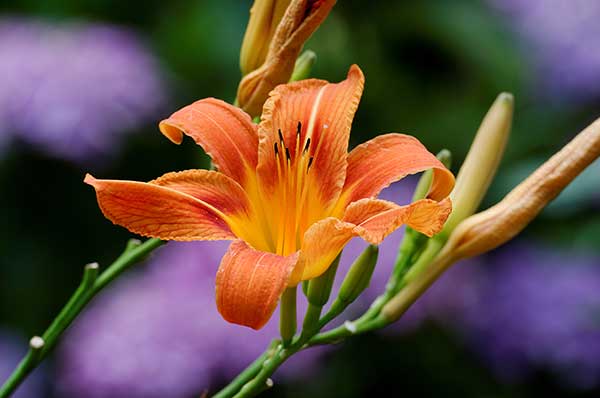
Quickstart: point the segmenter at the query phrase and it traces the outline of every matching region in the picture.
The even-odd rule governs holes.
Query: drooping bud
[[[242,44],[240,55],[240,67],[243,76],[260,67],[265,61],[269,48],[271,42],[277,28],[291,1],[292,0],[255,0],[250,12],[250,16]]]
[[[338,294],[338,299],[347,305],[352,302],[368,287],[377,262],[378,254],[378,247],[370,244],[353,263],[343,281]]]
[[[463,220],[474,213],[479,206],[496,172],[503,155],[510,133],[513,115],[514,101],[512,94],[506,93],[501,93],[492,105],[481,124],[474,140],[457,176],[455,188],[450,196],[453,204],[453,210],[442,233],[447,237],[452,230]]]
[[[600,156],[600,119],[597,119],[557,153],[514,189],[499,203],[487,210],[472,216],[460,223],[452,233],[443,249],[427,267],[412,280],[381,309],[381,317],[388,323],[395,321],[440,277],[447,268],[457,261],[489,251],[507,242],[525,228],[541,210],[563,190],[571,181]]]
[[[527,226],[549,202],[553,200],[567,185],[589,165],[600,156],[600,118],[580,133],[569,143],[508,194],[502,201],[487,210],[472,216],[468,218],[458,225],[451,235],[444,249],[438,256],[448,255],[456,259],[474,256],[491,250],[510,240]]]
[[[253,117],[259,115],[270,91],[276,86],[289,81],[299,54],[304,44],[328,15],[336,0],[292,0],[281,19],[269,44],[269,50],[261,66],[244,76],[238,88],[237,99],[238,105]]]

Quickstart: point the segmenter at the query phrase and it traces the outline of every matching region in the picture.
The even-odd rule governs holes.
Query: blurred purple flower
[[[78,162],[89,162],[104,158],[115,151],[125,134],[146,122],[153,121],[154,114],[165,100],[164,90],[157,62],[131,31],[106,25],[78,23],[66,24],[53,24],[21,18],[0,18],[0,75],[3,81],[0,85],[0,138],[12,134],[55,156]]]
[[[27,348],[27,342],[16,337],[13,334],[6,331],[0,330],[0,386],[8,378],[26,352]],[[12,398],[38,398],[42,396],[44,388],[43,379],[40,373],[44,370],[38,369],[29,377],[25,381],[17,390]]]
[[[215,275],[218,264],[229,242],[195,242],[183,243],[171,242],[153,259],[144,273],[133,275],[118,282],[112,289],[97,300],[73,327],[60,351],[60,388],[67,396],[106,397],[187,397],[209,388],[214,391],[219,381],[225,381],[233,377],[259,355],[266,347],[271,339],[278,336],[278,321],[276,316],[259,332],[228,323],[218,314],[214,299]],[[284,369],[288,375],[295,371],[302,372],[302,357],[294,358]]]
[[[480,292],[479,299],[466,306],[464,316],[468,337],[490,362],[500,375],[510,379],[521,376],[534,366],[551,368],[576,387],[587,388],[600,385],[600,258],[548,249],[513,244],[495,256],[486,277],[479,286]]]
[[[532,370],[545,368],[556,372],[568,384],[582,389],[600,386],[600,258],[583,256],[574,252],[565,252],[518,243],[513,243],[497,252],[470,261],[480,264],[458,264],[448,270],[415,304],[391,331],[414,331],[424,320],[429,319],[459,332],[502,379],[511,381],[526,377]]]
[[[536,69],[535,76],[541,77],[541,82],[551,94],[570,99],[587,99],[600,97],[600,23],[600,3],[596,0],[487,0],[506,16],[506,20],[523,40],[524,52],[530,56]]]

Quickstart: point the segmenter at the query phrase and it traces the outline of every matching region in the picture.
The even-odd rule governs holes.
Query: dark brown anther
[[[302,125],[300,121],[299,120],[297,127],[297,135],[300,136],[301,134]]]
[[[279,153],[278,147],[277,143],[274,143],[274,148],[275,156],[277,157]]]
[[[314,158],[315,157],[310,157],[307,168],[307,174],[313,162]]]
[[[303,151],[305,154],[308,150],[310,145],[311,140],[310,137],[308,137]]]
[[[285,146],[283,135],[281,129],[278,129],[278,133],[280,141],[282,144],[282,146]]]
[[[285,151],[287,160],[290,160],[291,158],[290,153],[288,148],[286,146]]]

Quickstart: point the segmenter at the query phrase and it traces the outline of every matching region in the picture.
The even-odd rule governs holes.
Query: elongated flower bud
[[[341,301],[347,304],[352,302],[368,287],[377,262],[378,254],[378,247],[373,245],[369,245],[358,258],[354,261],[342,283],[339,291],[338,298]]]
[[[494,102],[482,122],[465,160],[458,174],[455,187],[450,196],[453,206],[453,210],[442,231],[433,238],[428,240],[425,248],[417,261],[405,277],[406,280],[412,280],[426,268],[440,251],[454,228],[463,220],[475,212],[487,190],[495,174],[503,154],[509,136],[512,120],[514,99],[510,93],[501,93]]]
[[[600,156],[600,118],[579,134],[569,143],[508,194],[502,201],[485,211],[472,216],[460,223],[452,233],[443,249],[425,270],[418,275],[383,307],[380,315],[388,322],[393,322],[401,316],[449,266],[461,259],[481,254],[497,247],[510,240],[527,226],[531,220],[579,174]]]
[[[276,86],[289,81],[295,65],[296,60],[304,44],[328,15],[336,0],[292,0],[281,19],[269,44],[269,50],[261,66],[244,76],[238,88],[237,99],[238,105],[252,116],[259,115],[270,91]]]
[[[339,263],[341,254],[339,254],[324,274],[309,281],[305,294],[309,303],[319,307],[325,306],[329,298]]]
[[[501,93],[497,98],[484,118],[463,164],[458,174],[455,187],[450,196],[453,204],[453,210],[442,233],[445,237],[463,220],[474,213],[480,204],[496,172],[504,151],[510,132],[512,122],[514,102],[513,96],[508,93]]]
[[[508,194],[502,201],[487,210],[470,217],[457,226],[439,256],[449,255],[457,259],[473,256],[489,251],[510,240],[528,225],[532,219],[578,175],[589,165],[600,156],[600,118],[579,134],[569,143]]]
[[[307,284],[303,284],[303,290],[308,301],[308,305],[303,323],[302,332],[303,334],[316,332],[318,326],[322,308],[328,302],[341,256],[341,252],[329,267],[325,273],[316,278],[309,280]]]
[[[291,0],[255,0],[250,12],[250,16],[244,37],[240,54],[240,66],[243,76],[260,67],[265,61],[269,48],[271,42],[277,28]]]

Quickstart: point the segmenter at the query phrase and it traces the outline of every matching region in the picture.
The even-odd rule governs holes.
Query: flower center
[[[314,159],[311,146],[311,138],[303,135],[303,128],[302,123],[298,121],[296,134],[295,145],[291,148],[286,144],[282,130],[278,129],[279,142],[274,142],[274,153],[277,170],[278,181],[276,193],[276,202],[275,206],[279,208],[279,213],[276,217],[273,233],[274,238],[274,252],[283,255],[288,255],[299,249],[302,243],[302,238],[310,220],[309,211],[310,199],[309,195],[310,185],[309,175]]]

